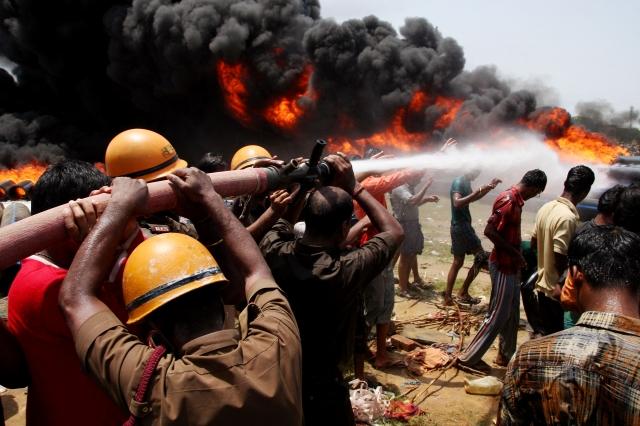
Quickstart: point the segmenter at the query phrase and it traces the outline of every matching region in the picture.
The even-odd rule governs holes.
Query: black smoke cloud
[[[464,51],[453,38],[445,37],[424,18],[409,18],[398,32],[389,24],[373,16],[339,23],[321,18],[318,0],[166,0],[37,2],[32,0],[5,0],[0,3],[0,54],[16,64],[12,76],[0,69],[0,166],[10,166],[33,158],[47,161],[64,153],[94,161],[100,160],[110,138],[126,128],[143,127],[158,130],[172,140],[181,156],[194,160],[204,151],[230,152],[237,146],[248,142],[291,146],[297,140],[335,135],[364,136],[387,126],[398,108],[408,105],[415,91],[464,99],[460,114],[448,129],[433,133],[435,137],[462,136],[529,115],[536,107],[534,94],[524,91],[512,92],[490,66],[464,72]],[[249,71],[247,102],[251,110],[260,111],[272,98],[289,93],[308,64],[314,67],[312,82],[317,99],[300,99],[307,112],[295,133],[283,131],[259,120],[247,128],[226,111],[215,65],[219,60],[244,63]],[[443,111],[432,104],[411,119],[411,130],[430,131]],[[349,126],[344,126],[344,117],[348,117]]]

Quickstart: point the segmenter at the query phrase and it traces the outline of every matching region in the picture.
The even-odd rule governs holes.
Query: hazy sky
[[[464,49],[467,69],[486,64],[495,64],[503,77],[516,80],[525,85],[532,82],[552,88],[548,101],[555,102],[573,112],[578,101],[607,100],[618,110],[627,110],[631,105],[640,110],[640,0],[539,0],[535,1],[501,0],[320,0],[323,18],[332,17],[339,21],[373,14],[399,28],[407,17],[417,16],[424,17],[439,29],[443,35],[453,37]]]

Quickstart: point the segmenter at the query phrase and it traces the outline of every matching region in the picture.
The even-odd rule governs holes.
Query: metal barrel
[[[14,185],[13,187],[9,188],[8,195],[9,199],[14,200],[18,200],[27,199],[34,185],[32,181],[28,180],[24,180]]]
[[[0,183],[0,200],[4,200],[8,198],[8,194],[11,187],[15,186],[15,182],[12,180],[6,180]]]

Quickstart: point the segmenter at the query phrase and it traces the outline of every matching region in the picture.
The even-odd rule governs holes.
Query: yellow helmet
[[[129,257],[125,266],[123,276],[123,296],[128,314],[128,324],[136,323],[163,305],[193,290],[221,281],[227,281],[216,261],[207,249],[194,238],[178,233],[166,233],[149,238],[136,247]]]
[[[179,159],[175,150],[169,141],[161,135],[153,131],[142,129],[131,129],[120,133],[112,139],[107,148],[105,158],[106,173],[111,177],[119,177],[123,176],[142,179],[148,182],[162,178],[176,170],[187,166],[186,161]]]
[[[265,159],[271,159],[272,155],[263,147],[256,145],[247,145],[236,151],[232,158],[230,166],[231,170],[241,170],[247,168],[253,167],[258,160]]]

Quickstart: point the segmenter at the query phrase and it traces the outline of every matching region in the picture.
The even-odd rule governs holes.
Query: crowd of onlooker
[[[132,129],[115,136],[105,154],[106,175],[89,163],[69,159],[49,166],[30,194],[32,215],[63,204],[67,238],[21,261],[10,275],[7,321],[0,321],[0,385],[28,388],[27,424],[289,424],[354,424],[344,370],[352,365],[356,376],[364,379],[364,360],[370,356],[374,367],[382,369],[394,364],[386,345],[396,295],[393,271],[397,261],[399,297],[411,294],[410,275],[419,285],[418,258],[424,247],[418,206],[440,199],[427,193],[433,180],[423,171],[403,170],[355,176],[349,158],[338,152],[322,159],[331,174],[326,184],[295,183],[272,192],[222,199],[206,174],[228,170],[223,157],[209,153],[190,169],[164,137],[148,130]],[[493,287],[488,313],[473,340],[458,354],[457,367],[483,371],[482,359],[496,337],[500,337],[496,364],[507,367],[499,420],[505,424],[637,424],[640,420],[638,367],[640,363],[640,186],[615,186],[601,195],[597,217],[581,225],[576,207],[589,193],[595,177],[590,167],[576,166],[569,171],[561,195],[538,210],[531,243],[521,241],[521,214],[524,203],[544,191],[548,180],[543,170],[530,170],[496,197],[483,233],[495,246],[488,257],[472,225],[469,206],[503,182],[496,178],[474,190],[471,186],[481,170],[466,171],[450,185],[452,261],[442,304],[478,304],[468,290],[482,267],[488,267]],[[284,164],[260,146],[246,146],[230,159],[231,170],[265,167],[281,168]],[[147,214],[148,182],[167,180],[178,202],[176,210]],[[531,340],[516,347],[521,295],[531,329]],[[452,290],[466,255],[474,255],[473,263],[456,297]],[[110,193],[108,206],[102,210],[87,196]],[[376,330],[376,354],[370,354],[366,338]],[[364,154],[373,160],[386,156],[373,150]],[[385,194],[389,194],[393,213],[387,209]]]

